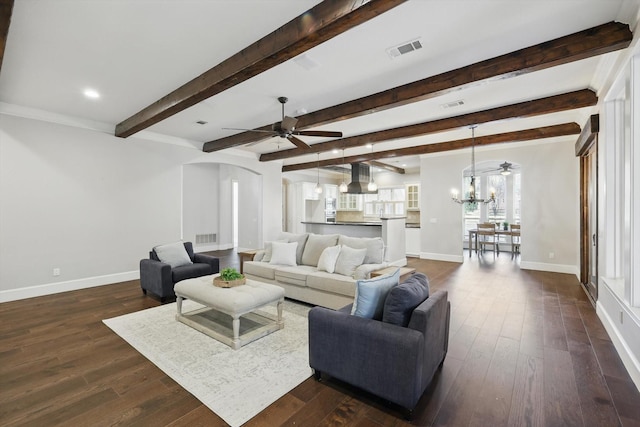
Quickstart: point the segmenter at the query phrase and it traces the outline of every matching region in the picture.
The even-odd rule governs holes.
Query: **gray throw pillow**
[[[381,237],[368,238],[362,237],[353,237],[341,235],[340,236],[338,244],[358,249],[366,248],[367,252],[363,264],[381,264],[384,260],[384,242]]]
[[[429,284],[427,276],[421,273],[416,273],[404,282],[392,288],[386,297],[382,318],[383,322],[405,327],[409,324],[413,310],[425,300],[429,297]]]
[[[335,273],[341,274],[341,275],[353,277],[356,269],[358,266],[362,265],[367,252],[366,248],[357,249],[346,246],[342,246],[335,266]]]
[[[153,248],[159,260],[164,263],[171,265],[172,268],[192,264],[192,262],[184,246],[183,241],[169,244],[160,245]]]
[[[314,266],[314,267],[318,265],[318,261],[322,253],[327,247],[336,246],[339,235],[322,235],[312,234],[308,237],[302,256],[302,265]]]

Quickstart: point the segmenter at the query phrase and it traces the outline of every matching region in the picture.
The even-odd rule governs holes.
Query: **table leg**
[[[469,257],[471,257],[472,253],[472,234],[473,234],[471,230],[469,232],[468,246],[469,244]]]
[[[177,309],[177,314],[180,315],[182,314],[182,302],[183,298],[179,295],[178,294],[176,299]]]
[[[283,325],[282,317],[283,307],[283,299],[280,299],[277,304],[277,322],[278,326],[282,327]]]
[[[233,348],[236,349],[240,347],[239,334],[240,320],[239,316],[234,316],[233,319],[232,323],[233,327]]]

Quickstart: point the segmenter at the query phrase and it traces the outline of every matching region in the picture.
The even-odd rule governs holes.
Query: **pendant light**
[[[317,183],[315,188],[315,192],[320,195],[323,191],[319,181],[319,153],[317,153]]]
[[[342,181],[339,187],[339,192],[342,193],[346,193],[348,190],[348,186],[345,181],[345,168],[346,170],[345,163],[345,154],[344,156],[345,151],[343,147],[342,151],[343,163],[342,177]]]
[[[369,173],[370,177],[367,189],[372,192],[377,191],[377,185],[374,181],[373,176],[373,168],[371,165]],[[373,159],[373,144],[371,144],[371,145],[372,161]]]
[[[469,204],[473,205],[479,202],[487,204],[487,203],[496,201],[495,196],[495,192],[492,190],[490,198],[486,199],[476,199],[475,170],[475,129],[477,125],[470,126],[472,133],[472,164],[470,184],[469,191],[469,197],[466,199],[459,199],[458,196],[457,190],[452,190],[451,195],[451,200],[459,204],[469,203]]]

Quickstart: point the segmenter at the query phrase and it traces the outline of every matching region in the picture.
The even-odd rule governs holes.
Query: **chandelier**
[[[464,199],[459,199],[457,190],[452,190],[451,195],[452,201],[453,201],[459,204],[470,203],[468,204],[474,205],[479,202],[480,203],[485,203],[485,204],[496,201],[495,196],[495,192],[491,190],[491,196],[487,199],[480,199],[476,198],[475,169],[475,129],[477,125],[470,126],[472,133],[472,162],[471,177],[469,189],[469,193],[468,198]]]

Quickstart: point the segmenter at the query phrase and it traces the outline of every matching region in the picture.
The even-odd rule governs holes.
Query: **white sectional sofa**
[[[283,232],[276,241],[265,243],[265,249],[258,251],[252,261],[245,262],[243,266],[244,273],[247,278],[278,285],[284,288],[286,297],[320,306],[337,309],[353,302],[357,280],[370,278],[370,273],[388,266],[385,260],[385,247],[382,238],[360,238],[341,235],[296,234]],[[295,245],[295,261],[292,255],[284,261],[280,251],[292,251]],[[335,264],[335,271],[331,268],[332,254],[338,251],[335,246],[341,246]],[[328,248],[327,253],[321,255]]]

